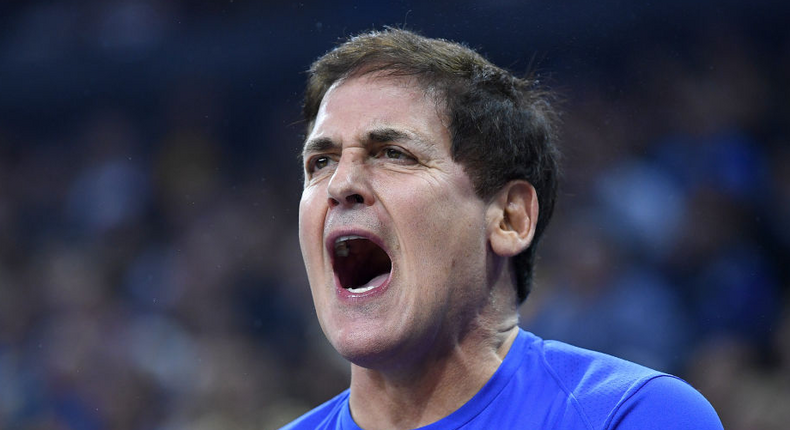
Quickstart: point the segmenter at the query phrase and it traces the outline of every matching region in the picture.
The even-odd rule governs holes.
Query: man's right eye
[[[322,169],[326,167],[331,161],[330,157],[326,156],[317,156],[312,159],[309,164],[308,167],[309,172],[314,172]]]

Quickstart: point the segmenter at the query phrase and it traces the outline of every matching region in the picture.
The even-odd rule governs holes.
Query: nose
[[[371,191],[365,171],[364,161],[356,158],[343,156],[342,155],[327,187],[329,204],[331,208],[340,206],[350,208],[359,205],[371,205],[373,202],[373,195]]]

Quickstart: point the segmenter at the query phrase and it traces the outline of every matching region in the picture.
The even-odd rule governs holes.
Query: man
[[[308,132],[303,151],[305,182],[300,207],[300,243],[319,321],[330,342],[352,365],[350,388],[284,428],[289,429],[604,429],[721,429],[721,423],[706,400],[682,380],[613,357],[541,339],[518,328],[518,306],[528,297],[536,245],[550,217],[556,193],[558,155],[554,142],[555,115],[548,97],[533,80],[516,78],[462,45],[426,38],[404,30],[389,29],[356,36],[317,60],[311,68],[304,109]]]

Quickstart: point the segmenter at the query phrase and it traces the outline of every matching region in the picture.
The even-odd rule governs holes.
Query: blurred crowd
[[[62,94],[22,94],[5,85],[0,118],[0,429],[274,429],[347,387],[349,366],[327,344],[316,321],[297,241],[297,210],[301,186],[299,101],[304,69],[321,50],[295,57],[301,68],[277,79],[249,80],[249,95],[239,97],[204,72],[154,85],[154,96],[134,94],[147,84],[129,79],[118,92],[64,102]],[[551,54],[537,69],[563,96],[563,182],[555,216],[541,245],[534,291],[522,309],[522,326],[541,336],[611,353],[686,378],[713,403],[728,430],[781,429],[790,421],[790,249],[790,90],[790,32],[745,32],[737,21],[723,21],[696,29],[679,43],[622,44],[587,70]],[[118,47],[130,68],[154,38],[174,37],[156,15],[173,24],[179,7],[129,1],[95,19],[102,43]],[[61,23],[63,36],[75,31],[52,16],[70,9],[19,7],[4,16],[2,73],[22,64],[34,64],[68,43],[59,39],[40,45],[33,30]],[[250,64],[249,75],[273,73],[263,64]],[[335,39],[323,37],[325,50]]]
[[[638,85],[618,85],[616,93],[607,92],[605,83],[593,81],[576,82],[565,124],[565,188],[559,201],[559,212],[544,244],[536,290],[523,311],[522,325],[538,334],[603,351],[683,376],[707,396],[719,413],[727,429],[782,429],[790,420],[790,388],[790,288],[788,220],[790,216],[790,160],[788,87],[783,81],[790,73],[790,39],[785,38],[783,51],[766,52],[722,27],[715,34],[695,40],[684,57],[665,52],[632,52],[624,80]]]

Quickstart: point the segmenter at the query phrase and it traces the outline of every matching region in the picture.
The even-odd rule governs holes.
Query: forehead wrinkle
[[[388,121],[377,119],[370,125],[371,129],[367,131],[362,130],[356,137],[357,142],[364,147],[368,147],[372,144],[377,144],[389,142],[404,143],[410,143],[416,145],[419,149],[434,155],[438,149],[436,145],[441,142],[436,142],[421,132],[407,127],[400,127],[387,124]],[[332,84],[323,97],[321,104],[322,110],[330,94],[344,84],[353,79],[364,79],[370,82],[375,82],[381,80],[389,81],[403,88],[411,89],[422,88],[422,98],[434,105],[435,112],[445,130],[449,133],[446,122],[446,114],[443,109],[436,89],[430,86],[425,86],[415,82],[413,78],[409,77],[382,75],[378,73],[356,75],[355,74],[339,79]],[[308,153],[330,151],[342,148],[343,144],[325,136],[306,140],[301,156],[303,160]],[[317,117],[308,125],[308,134],[313,133]]]

